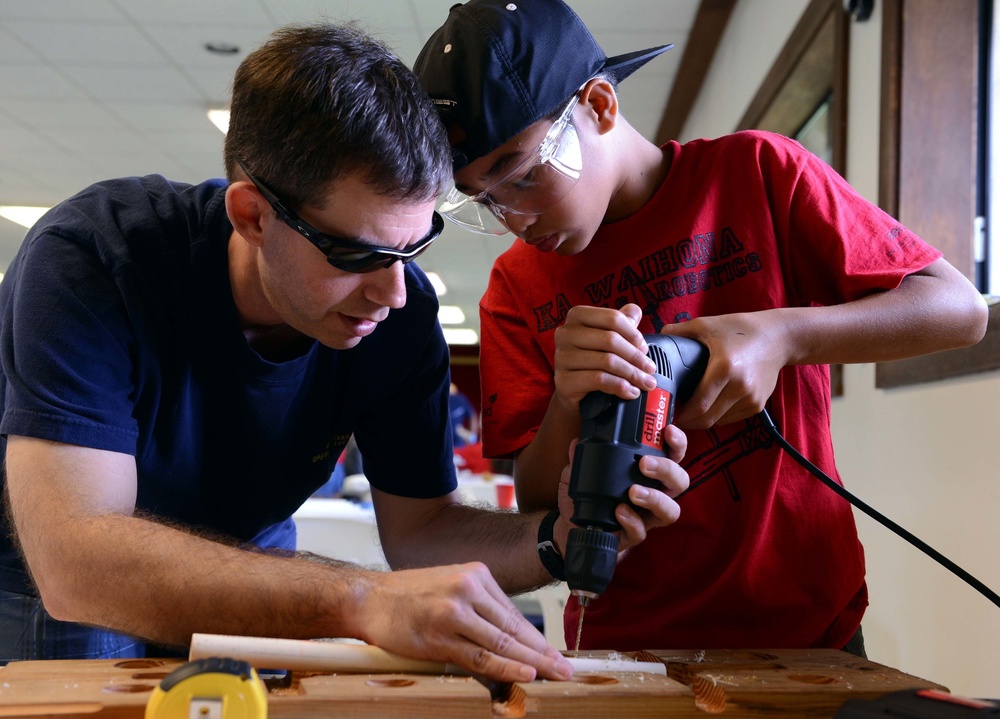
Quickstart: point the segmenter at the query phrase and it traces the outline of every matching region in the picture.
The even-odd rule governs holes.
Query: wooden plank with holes
[[[777,715],[831,717],[847,699],[873,699],[895,691],[929,688],[948,691],[943,686],[841,651],[829,649],[775,649],[758,650],[653,651],[649,652],[666,664],[668,676],[691,688],[698,708],[708,713],[722,713],[734,717],[753,717]]]
[[[420,719],[487,719],[493,715],[490,690],[471,677],[406,674],[335,674],[328,672],[293,672],[291,686],[268,691],[269,717],[325,717],[330,715],[395,719],[402,716]],[[154,689],[182,660],[143,659],[139,660],[86,660],[15,662],[0,669],[0,716],[38,716],[143,719],[146,704]]]
[[[621,654],[639,661],[659,661],[667,665],[667,676],[609,672],[580,673],[569,682],[538,681],[490,688],[470,677],[444,675],[293,672],[290,686],[269,691],[269,716],[275,719],[286,717],[352,716],[364,719],[396,719],[401,716],[434,719],[562,719],[663,716],[704,719],[705,713],[721,713],[734,718],[770,715],[832,717],[843,702],[853,698],[874,698],[899,689],[944,688],[885,666],[833,650],[778,650],[653,651]],[[0,669],[0,716],[36,716],[141,719],[152,691],[166,675],[183,661],[176,659],[13,662]],[[612,652],[584,652],[584,656],[607,657]]]
[[[595,673],[580,673],[567,682],[554,682],[538,681],[513,685],[507,700],[495,706],[495,715],[520,719],[619,719],[624,716],[633,719],[652,719],[656,717],[695,717],[698,713],[694,706],[694,694],[691,688],[665,676],[636,673],[599,672]]]

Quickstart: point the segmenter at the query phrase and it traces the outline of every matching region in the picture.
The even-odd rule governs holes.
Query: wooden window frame
[[[958,0],[942,4],[936,0],[883,0],[883,11],[879,205],[945,254],[945,258],[968,277],[974,279],[973,224],[975,215],[976,149],[976,134],[978,1]],[[972,347],[879,364],[876,369],[876,387],[886,389],[956,377],[1000,368],[1000,304],[991,305],[986,338]],[[969,43],[955,43],[955,37],[969,37]]]

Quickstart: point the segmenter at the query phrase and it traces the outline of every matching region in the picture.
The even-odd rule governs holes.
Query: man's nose
[[[366,277],[367,282],[365,295],[371,301],[391,309],[397,309],[405,306],[406,296],[404,263],[397,261],[387,268],[382,269],[369,273]]]

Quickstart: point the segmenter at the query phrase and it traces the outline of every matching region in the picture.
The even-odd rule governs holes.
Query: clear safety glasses
[[[536,215],[547,211],[565,197],[578,181],[582,167],[582,155],[578,136],[571,120],[573,111],[579,100],[575,94],[568,103],[536,149],[513,169],[480,193],[470,196],[453,187],[444,197],[438,207],[438,212],[460,227],[480,234],[501,235],[509,231],[504,218],[505,214]]]

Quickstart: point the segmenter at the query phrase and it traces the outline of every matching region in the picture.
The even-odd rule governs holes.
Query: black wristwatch
[[[557,549],[553,539],[554,526],[560,514],[558,509],[554,509],[545,516],[539,525],[537,549],[541,563],[552,577],[560,581],[566,581],[564,561]]]

